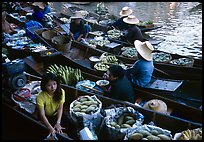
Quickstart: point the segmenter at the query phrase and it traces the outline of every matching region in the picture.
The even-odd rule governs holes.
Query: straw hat
[[[161,100],[156,99],[152,99],[154,100],[151,100],[145,103],[143,107],[144,108],[150,109],[155,111],[158,112],[163,113],[167,113],[167,107],[166,103]]]
[[[125,23],[132,24],[138,24],[139,22],[139,20],[133,15],[127,15],[129,16],[123,19],[123,20]]]
[[[133,11],[131,11],[133,10],[126,6],[124,7],[123,7],[119,14],[121,16],[127,16],[131,14],[132,14]]]
[[[142,42],[138,40],[135,40],[134,43],[135,47],[138,52],[145,60],[150,61],[152,60],[152,52],[154,49],[150,42],[148,41]]]
[[[81,12],[82,11],[75,11],[74,15],[71,17],[69,18],[73,19],[77,19],[82,18],[83,19],[84,18]]]

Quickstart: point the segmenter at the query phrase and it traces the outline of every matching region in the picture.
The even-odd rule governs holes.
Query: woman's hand
[[[55,134],[56,132],[54,128],[52,127],[47,128],[49,129],[49,133],[51,134]]]
[[[60,124],[58,123],[56,123],[54,127],[57,131],[58,133],[62,133],[62,128]]]

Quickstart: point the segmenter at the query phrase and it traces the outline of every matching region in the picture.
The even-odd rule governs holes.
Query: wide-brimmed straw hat
[[[81,12],[82,11],[75,11],[74,15],[69,18],[74,19],[81,19],[79,18],[83,19],[84,17]]]
[[[166,103],[161,100],[156,99],[152,99],[154,100],[151,100],[145,103],[143,107],[144,108],[150,109],[155,111],[158,112],[163,113],[167,113],[167,107]]]
[[[119,14],[121,16],[127,16],[131,14],[132,14],[133,11],[131,11],[133,10],[126,6],[124,7],[123,7]]]
[[[125,23],[132,24],[138,24],[139,22],[139,20],[133,15],[127,15],[129,16],[123,19],[123,20]]]
[[[137,51],[145,60],[150,61],[152,60],[152,52],[154,49],[152,45],[149,41],[142,42],[138,40],[135,40],[134,43],[135,47]]]

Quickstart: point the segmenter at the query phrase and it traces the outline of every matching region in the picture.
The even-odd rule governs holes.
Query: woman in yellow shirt
[[[42,91],[37,95],[36,100],[37,105],[38,115],[43,122],[47,127],[48,128],[50,133],[53,134],[57,132],[60,133],[62,133],[61,121],[63,112],[63,105],[65,101],[65,92],[60,86],[60,84],[57,78],[54,74],[50,73],[46,73],[42,78],[41,83],[41,89]]]

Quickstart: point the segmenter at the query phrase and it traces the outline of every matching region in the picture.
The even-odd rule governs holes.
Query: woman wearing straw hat
[[[133,13],[132,9],[128,8],[130,7],[124,6],[126,7],[123,7],[119,14],[121,17],[116,21],[112,24],[109,26],[112,26],[117,29],[122,31],[123,30],[127,30],[128,28],[128,24],[123,21],[124,17],[125,18],[129,15]]]
[[[73,40],[75,40],[85,42],[84,40],[86,40],[89,32],[90,31],[90,27],[89,25],[84,23],[82,13],[80,11],[76,11],[74,15],[74,16],[71,17],[72,20],[70,24],[70,35]]]
[[[152,110],[158,112],[166,114],[170,113],[168,112],[166,103],[161,100],[156,99],[152,99],[154,100],[151,100],[145,103],[143,107],[144,108]]]
[[[130,15],[128,16],[122,20],[129,25],[129,29],[128,27],[127,32],[124,36],[121,36],[121,39],[125,41],[127,41],[132,44],[134,44],[135,39],[136,40],[145,41],[145,38],[143,36],[141,30],[135,25],[139,23],[139,21],[134,15]]]
[[[135,40],[134,44],[138,54],[138,60],[134,63],[132,67],[126,70],[126,74],[128,78],[132,83],[135,86],[144,87],[150,82],[154,68],[152,57],[152,52],[154,49],[150,42],[148,41],[142,42],[138,40]]]

